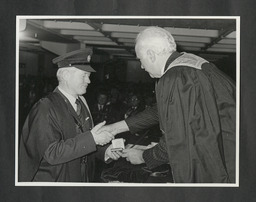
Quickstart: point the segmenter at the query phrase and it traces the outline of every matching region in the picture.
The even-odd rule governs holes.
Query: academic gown
[[[66,97],[56,88],[55,91],[35,104],[29,114],[25,122],[21,136],[19,148],[19,153],[18,164],[19,170],[18,177],[19,181],[36,181],[59,182],[71,182],[92,181],[94,173],[94,161],[95,157],[102,159],[104,158],[105,147],[97,147],[90,131],[93,125],[90,115],[89,117],[90,123],[82,124],[72,106]]]
[[[236,133],[235,129],[236,113],[236,100],[235,102],[236,91],[234,82],[226,76],[212,64],[207,62],[203,62],[199,69],[191,67],[185,63],[177,64],[165,72],[165,73],[158,81],[156,85],[156,91],[157,105],[141,113],[134,117],[128,118],[126,121],[130,131],[136,132],[159,122],[163,135],[158,145],[151,149],[147,150],[143,153],[143,157],[148,167],[152,168],[165,163],[169,163],[172,169],[174,182],[183,183],[235,183],[235,155]],[[176,52],[169,57],[166,65],[166,69],[178,58],[183,54]]]

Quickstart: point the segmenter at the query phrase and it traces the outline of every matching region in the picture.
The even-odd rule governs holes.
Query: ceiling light
[[[126,46],[129,46],[134,47],[135,45],[135,43],[122,43]]]
[[[96,31],[90,31],[74,30],[60,30],[60,34],[67,35],[72,35],[87,36],[105,36],[101,33]]]
[[[111,33],[111,37],[116,38],[130,38],[135,39],[137,36],[137,34],[131,33],[121,33],[113,32],[115,33]]]
[[[145,29],[147,27],[145,26],[139,26],[123,25],[107,24],[103,24],[102,27],[102,31],[109,32],[128,32],[137,33]]]
[[[179,36],[175,35],[173,36],[175,40],[175,41],[179,41],[190,42],[198,42],[205,43],[209,43],[211,42],[211,38],[207,37],[200,37],[184,36]]]
[[[219,31],[217,30],[212,30],[200,29],[196,29],[180,28],[175,28],[165,27],[165,29],[171,33],[173,35],[191,36],[195,36],[212,37],[218,37],[219,35]]]
[[[133,43],[135,43],[135,39],[119,38],[118,41],[119,42]]]
[[[211,48],[207,49],[207,51],[218,52],[229,52],[234,53],[237,51],[235,49],[231,49],[217,48]]]
[[[220,44],[236,44],[236,39],[227,39],[225,38],[221,40],[217,43]]]
[[[94,28],[89,25],[85,23],[80,22],[60,21],[54,21],[46,20],[46,22],[45,20],[43,24],[44,26],[44,27],[52,29],[65,29],[82,30],[94,30]]]
[[[27,23],[26,19],[19,19],[19,31],[24,31],[26,29],[26,25]]]
[[[87,36],[74,36],[73,38],[77,40],[83,40],[90,41],[88,40],[97,41],[113,41],[109,38],[105,37],[101,37]]]
[[[218,48],[231,49],[235,49],[236,47],[236,45],[230,44],[216,44],[211,47],[213,48]]]
[[[82,41],[86,44],[90,44],[99,45],[117,45],[117,43],[110,41]]]
[[[236,31],[233,31],[233,32],[226,36],[226,38],[236,38]]]
[[[39,40],[35,38],[27,36],[19,36],[19,40],[25,42],[25,41],[28,42],[38,42]]]

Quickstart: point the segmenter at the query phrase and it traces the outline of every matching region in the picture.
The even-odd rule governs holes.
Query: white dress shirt
[[[61,88],[59,85],[58,88],[63,95],[68,99],[75,111],[77,110],[77,104],[75,103],[77,98],[79,97],[76,98],[72,95],[68,93],[62,89]]]

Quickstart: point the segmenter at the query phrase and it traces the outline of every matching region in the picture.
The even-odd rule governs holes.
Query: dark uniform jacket
[[[95,142],[90,131],[93,125],[90,115],[84,104],[82,104],[83,109],[87,111],[87,120],[82,123],[69,101],[57,88],[55,91],[35,104],[29,114],[25,122],[20,140],[18,163],[19,161],[19,170],[18,177],[19,181],[36,181],[59,182],[71,182],[92,181],[94,173],[94,161],[95,155],[103,160],[105,148],[98,148],[98,153]]]
[[[169,162],[172,169],[174,181],[176,182],[195,183],[193,182],[209,183],[214,182],[218,183],[227,182],[235,182],[235,170],[236,110],[236,104],[235,99],[236,93],[235,84],[226,76],[212,64],[202,60],[202,58],[189,54],[188,58],[183,56],[180,64],[176,64],[166,72],[159,80],[156,85],[156,90],[157,106],[147,109],[136,116],[126,119],[129,129],[134,132],[138,131],[155,124],[159,121],[161,129],[164,135],[157,146],[144,152],[143,157],[146,162],[148,167],[152,168],[165,163]],[[175,52],[169,58],[166,65],[166,69],[184,54]],[[191,60],[190,55],[199,68],[190,67],[186,62]]]

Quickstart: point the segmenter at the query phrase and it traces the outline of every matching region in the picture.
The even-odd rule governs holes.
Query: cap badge
[[[87,61],[90,62],[91,60],[91,55],[88,55],[87,57]]]

